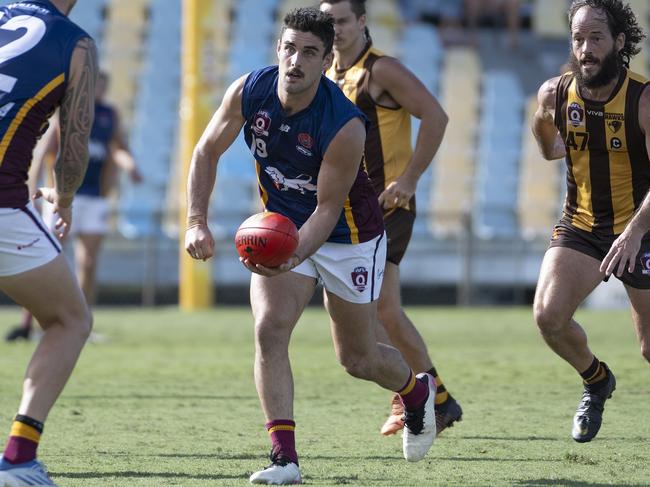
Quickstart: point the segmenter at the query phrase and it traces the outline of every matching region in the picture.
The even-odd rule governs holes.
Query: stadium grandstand
[[[504,303],[529,301],[552,227],[559,215],[564,191],[564,162],[547,162],[540,157],[529,125],[540,83],[559,73],[568,53],[567,0],[523,0],[509,3],[516,7],[517,32],[509,30],[502,12],[481,11],[471,23],[463,0],[368,0],[368,24],[375,46],[399,59],[414,72],[439,99],[450,118],[443,145],[417,187],[418,217],[411,246],[401,266],[406,302]],[[118,107],[130,146],[145,178],[139,187],[123,180],[119,194],[113,195],[114,224],[98,266],[99,302],[140,301],[149,304],[175,301],[178,283],[178,190],[184,183],[179,176],[179,114],[181,110],[182,4],[181,0],[79,0],[70,17],[97,39],[102,66],[112,75],[108,99]],[[204,42],[201,55],[202,78],[206,94],[204,105],[213,111],[229,83],[242,74],[274,61],[276,38],[283,15],[292,8],[311,4],[303,0],[215,0],[211,14],[203,19]],[[212,260],[212,277],[217,285],[217,301],[246,301],[249,273],[238,261],[232,239],[239,222],[260,209],[254,165],[242,137],[220,160],[210,224],[218,243],[216,258]],[[648,0],[629,0],[645,30],[649,28],[650,6]],[[649,74],[648,44],[631,65],[636,72]],[[414,138],[419,123],[414,119]]]

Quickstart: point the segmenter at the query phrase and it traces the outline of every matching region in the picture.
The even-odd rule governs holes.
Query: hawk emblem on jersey
[[[650,275],[650,252],[646,252],[640,256],[641,270],[642,274],[646,275]]]
[[[368,270],[364,267],[356,267],[351,274],[352,281],[354,286],[359,292],[363,292],[366,288],[368,284]]]
[[[251,128],[257,136],[269,136],[269,129],[271,125],[271,119],[268,112],[261,110],[256,113]]]
[[[584,121],[584,111],[580,104],[574,102],[568,106],[567,110],[567,114],[569,122],[575,127],[582,125]]]
[[[610,120],[606,123],[609,128],[613,133],[617,133],[620,129],[622,126],[622,122],[619,120]]]
[[[303,194],[307,191],[316,192],[317,188],[315,184],[311,184],[312,177],[307,175],[302,174],[295,178],[286,178],[283,173],[276,168],[271,166],[265,167],[265,172],[269,175],[277,189],[283,191],[287,191],[290,189],[296,190]]]

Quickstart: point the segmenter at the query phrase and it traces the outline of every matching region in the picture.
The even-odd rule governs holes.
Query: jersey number
[[[268,157],[267,146],[266,148],[266,143],[263,139],[254,137],[253,135],[252,139],[252,143],[250,149],[253,154],[258,156],[264,158]]]
[[[37,45],[44,36],[47,30],[45,22],[41,19],[33,16],[21,15],[12,18],[2,25],[0,25],[0,29],[7,31],[15,32],[20,29],[24,29],[21,36],[16,39],[10,41],[0,47],[0,64],[4,63],[28,51]],[[17,82],[17,78],[0,73],[0,91],[7,93],[11,92]],[[0,22],[5,14],[0,13]]]
[[[566,141],[566,145],[573,150],[578,151],[582,151],[586,150],[589,137],[589,133],[585,132],[569,131],[567,135]]]

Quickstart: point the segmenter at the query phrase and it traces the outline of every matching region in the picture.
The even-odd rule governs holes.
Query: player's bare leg
[[[631,303],[631,308],[633,320],[637,337],[639,341],[641,353],[645,360],[650,362],[650,290],[636,289],[626,286],[627,293]]]
[[[104,238],[102,234],[80,234],[75,237],[75,264],[78,281],[89,306],[93,305],[95,301],[95,288],[97,264],[99,252]]]
[[[266,426],[272,440],[271,464],[266,468],[253,474],[249,480],[253,483],[267,483],[285,484],[301,482],[294,436],[295,424],[293,420],[293,401],[294,395],[293,380],[288,351],[291,334],[304,308],[312,297],[316,283],[316,279],[293,272],[289,272],[270,278],[252,273],[250,291],[251,303],[255,324],[255,360],[254,371],[256,387],[267,422]]]
[[[570,248],[554,247],[547,250],[543,261],[534,302],[534,312],[535,320],[546,343],[561,357],[574,367],[583,379],[584,388],[582,397],[574,417],[572,435],[577,442],[590,441],[600,429],[605,400],[610,397],[616,386],[615,378],[605,363],[598,360],[588,347],[587,336],[583,329],[573,318],[576,309],[585,298],[600,283],[604,276],[599,269],[600,261]]]
[[[29,309],[45,331],[28,365],[23,384],[23,395],[0,465],[0,485],[14,485],[16,475],[27,475],[35,485],[53,485],[40,463],[36,461],[36,454],[44,422],[67,381],[76,363],[82,348],[91,330],[91,317],[84,298],[62,253],[53,260],[42,266],[14,276],[0,277],[0,289],[19,304]]]
[[[587,344],[587,336],[583,329],[573,318],[576,309],[602,280],[604,276],[599,270],[599,263],[596,259],[569,248],[555,247],[547,250],[542,264],[534,302],[534,317],[542,336],[551,349],[568,362],[580,373],[592,363],[593,355]]]
[[[410,461],[419,461],[425,456],[435,439],[436,427],[434,404],[436,388],[434,378],[427,374],[419,374],[416,380],[412,371],[398,350],[392,346],[377,342],[377,303],[355,304],[342,299],[333,293],[327,292],[326,306],[331,318],[331,329],[335,350],[339,361],[350,375],[362,379],[372,381],[384,388],[394,391],[398,391],[405,408],[405,418],[406,428],[403,445],[405,458]]]
[[[410,367],[416,371],[429,373],[434,376],[437,384],[436,405],[436,415],[438,434],[446,428],[451,426],[462,418],[462,409],[452,396],[450,396],[433,366],[426,344],[416,327],[406,314],[402,306],[399,266],[387,260],[378,306],[379,322],[377,337],[379,342],[392,344],[401,352]],[[399,395],[393,395],[391,402],[391,412],[381,429],[381,433],[385,435],[391,435],[400,431],[404,426],[403,418],[404,410]],[[384,336],[388,338],[387,342]]]

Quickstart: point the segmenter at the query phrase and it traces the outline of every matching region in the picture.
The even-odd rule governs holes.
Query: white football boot
[[[297,464],[285,458],[274,458],[269,466],[264,469],[252,474],[249,479],[252,484],[285,485],[301,484],[302,482],[299,468]]]
[[[44,466],[40,461],[34,460],[21,464],[13,465],[2,459],[0,462],[0,487],[57,487],[55,483],[50,479]]]
[[[416,380],[425,381],[429,389],[428,397],[420,407],[414,410],[405,410],[405,424],[403,436],[403,453],[405,459],[412,462],[416,462],[423,459],[431,447],[436,436],[435,398],[436,392],[436,386],[434,378],[430,374],[424,373],[416,375]]]

